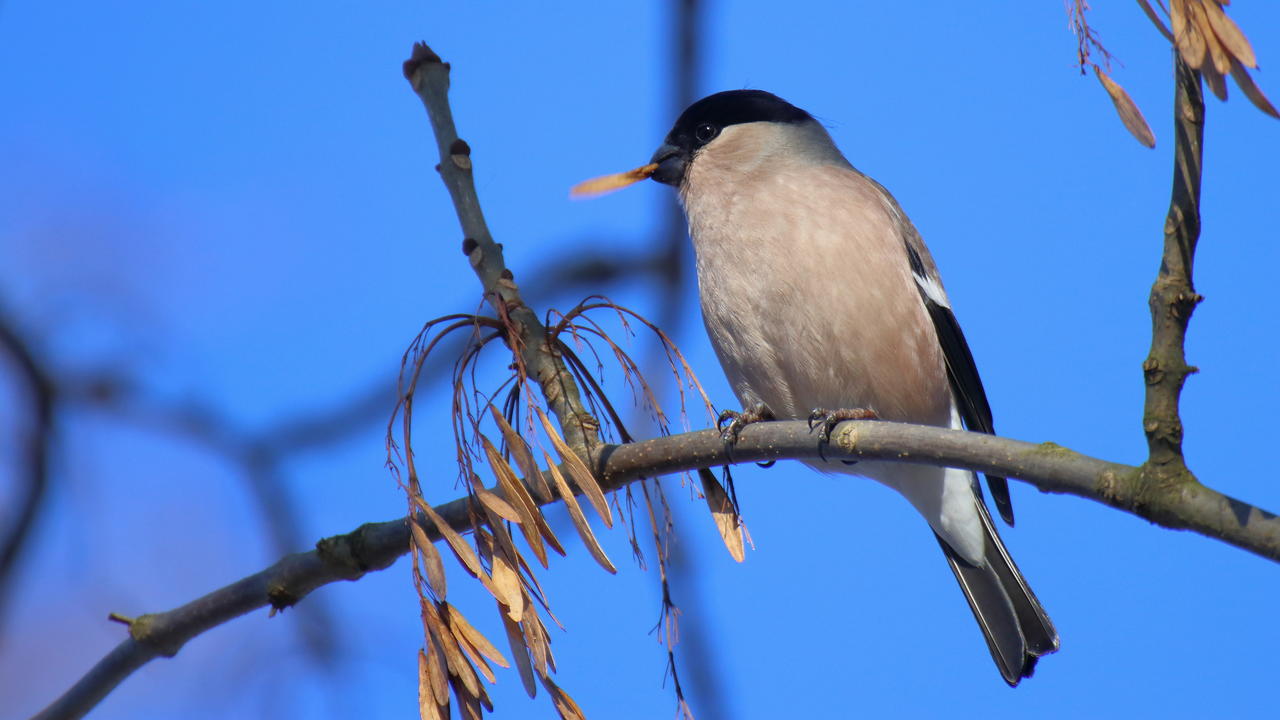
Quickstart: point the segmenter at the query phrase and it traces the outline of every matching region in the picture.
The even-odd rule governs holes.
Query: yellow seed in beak
[[[629,171],[599,177],[587,180],[572,187],[570,191],[570,198],[582,198],[600,195],[617,190],[649,178],[658,169],[658,163],[645,165]]]

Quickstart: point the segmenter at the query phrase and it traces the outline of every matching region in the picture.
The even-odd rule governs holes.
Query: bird
[[[684,110],[649,162],[650,179],[677,188],[693,245],[701,310],[710,341],[743,412],[732,412],[727,443],[748,423],[770,419],[820,420],[827,432],[837,420],[863,417],[994,433],[991,409],[973,358],[944,289],[937,268],[918,231],[887,189],[852,166],[813,115],[764,90],[729,90],[700,99]],[[872,460],[846,465],[821,459],[809,463],[821,471],[858,474],[878,481],[903,494],[929,524],[977,621],[1002,678],[1012,687],[1033,674],[1038,658],[1059,649],[1058,632],[999,537],[973,471]],[[1003,520],[1014,524],[1006,479],[988,476],[988,485]]]

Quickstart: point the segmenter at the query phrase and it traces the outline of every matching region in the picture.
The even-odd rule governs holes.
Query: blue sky
[[[472,152],[489,223],[519,281],[586,249],[632,251],[654,243],[671,190],[650,182],[590,203],[566,200],[573,182],[645,162],[670,125],[670,17],[665,4],[323,3],[40,3],[8,0],[0,19],[0,306],[67,375],[109,369],[134,378],[143,396],[162,406],[213,405],[247,432],[333,407],[378,382],[393,386],[400,355],[426,318],[476,308],[477,284],[458,250],[461,236],[436,174],[427,118],[399,72],[413,40],[426,39],[453,67],[453,111]],[[1102,3],[1089,17],[1118,61],[1112,74],[1141,105],[1159,140],[1152,152],[1127,136],[1095,78],[1079,76],[1062,3],[710,3],[701,90],[770,89],[821,117],[852,162],[892,190],[929,242],[981,368],[1001,433],[1134,464],[1143,458],[1141,363],[1149,343],[1148,291],[1157,267],[1171,171],[1171,73],[1168,47],[1133,3]],[[688,631],[701,626],[722,691],[713,708],[690,686],[698,717],[881,716],[1193,717],[1240,714],[1271,703],[1280,568],[1201,536],[1167,531],[1095,504],[1014,486],[1019,524],[1005,539],[1062,634],[1062,649],[1015,691],[1004,686],[926,528],[903,501],[871,483],[782,465],[738,471],[738,492],[756,548],[740,566],[725,554],[701,506],[672,484],[687,572],[674,589]],[[22,716],[49,701],[122,637],[104,615],[164,610],[268,565],[277,555],[240,467],[197,443],[99,411],[64,416],[50,501],[0,623],[0,695]],[[1201,368],[1184,393],[1187,459],[1206,484],[1277,511],[1270,410],[1280,404],[1272,270],[1280,261],[1280,124],[1253,109],[1234,89],[1230,103],[1209,102],[1198,290],[1207,297],[1192,322],[1188,359]],[[416,710],[417,613],[406,562],[358,582],[321,589],[337,654],[325,664],[310,660],[298,626],[319,623],[315,612],[256,613],[195,639],[176,659],[149,664],[103,703],[93,717],[410,717]],[[658,615],[657,573],[634,568],[622,531],[600,532],[621,573],[608,577],[578,544],[540,576],[567,631],[553,636],[561,683],[594,718],[655,718],[674,712],[661,649],[648,633]],[[404,501],[383,465],[382,423],[376,419],[338,444],[293,455],[280,472],[300,517],[296,546],[404,513]],[[720,407],[734,406],[706,343],[690,286],[676,336]],[[1268,69],[1280,58],[1280,6],[1239,1],[1230,7]],[[547,700],[528,701],[510,671],[491,689],[500,717],[550,716]],[[654,288],[638,281],[552,298],[561,309],[598,290],[648,313],[658,309]],[[422,431],[418,457],[437,457],[431,497],[453,498],[451,450]],[[450,598],[500,641],[490,601],[455,575]],[[420,401],[418,426],[447,437],[447,397]],[[7,378],[0,386],[0,421],[10,437],[19,423],[18,394]],[[13,506],[12,447],[0,443],[0,508]],[[1280,83],[1264,70],[1258,81],[1278,101]],[[573,535],[566,516],[551,513],[562,538]]]

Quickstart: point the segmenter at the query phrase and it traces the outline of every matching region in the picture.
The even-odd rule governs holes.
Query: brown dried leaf
[[[476,540],[476,544],[481,560],[486,563],[491,563],[494,544],[493,535],[486,526],[477,526],[474,531]],[[496,518],[490,518],[486,514],[486,519],[493,520],[494,524],[501,525],[496,522]]]
[[[566,551],[551,528],[541,510],[535,507],[533,510],[533,519],[540,533],[550,547],[561,556],[566,556]]]
[[[478,484],[473,484],[473,489],[480,502],[499,517],[510,522],[520,524],[524,522],[522,515],[504,499]]]
[[[1218,3],[1210,2],[1204,6],[1205,13],[1214,33],[1225,49],[1243,65],[1252,68],[1257,68],[1256,57],[1249,41],[1235,22],[1227,16]]]
[[[534,668],[540,677],[545,677],[549,674],[548,661],[548,641],[545,634],[545,630],[536,620],[536,614],[530,613],[531,617],[526,617],[525,622],[521,623],[525,645],[529,650],[533,663]]]
[[[511,482],[516,484],[521,491],[521,497],[529,508],[530,518],[534,519],[534,524],[547,543],[559,556],[564,557],[564,547],[559,540],[540,508],[540,502],[535,500],[529,493],[529,487],[519,478],[512,475]],[[538,478],[544,485],[548,483],[539,472]],[[544,502],[548,502],[553,499],[548,497]],[[544,569],[548,562],[543,562]]]
[[[1224,76],[1219,74],[1212,68],[1208,68],[1202,71],[1202,75],[1213,93],[1220,101],[1226,101],[1228,96],[1227,87]]]
[[[556,664],[553,652],[551,646],[551,638],[546,626],[542,621],[541,617],[536,613],[530,613],[534,622],[537,626],[537,630],[543,643],[543,647],[545,651],[548,667],[551,672],[556,672]]]
[[[451,685],[458,700],[459,716],[465,720],[483,720],[480,704],[480,694],[483,690],[482,686],[477,685],[474,692],[463,684],[451,678]]]
[[[414,546],[421,554],[429,583],[433,592],[437,598],[444,599],[447,594],[447,587],[442,558],[437,549],[427,536],[425,531],[417,520],[413,519],[410,523],[410,527]]]
[[[739,564],[745,560],[745,549],[740,524],[740,519],[736,512],[729,496],[723,487],[710,470],[699,471],[704,495],[718,530],[730,554]]]
[[[444,654],[447,666],[451,675],[458,678],[472,695],[479,695],[479,680],[474,670],[466,658],[456,638],[444,625],[437,613],[436,607],[431,603],[423,606],[423,616],[431,627],[431,632]]]
[[[527,484],[540,496],[539,501],[543,503],[551,501],[554,496],[534,459],[529,447],[522,437],[514,430],[500,411],[490,403],[491,415],[502,434],[507,447],[521,471]]]
[[[493,704],[483,684],[480,688],[480,693],[478,699],[480,703],[486,711],[492,713],[493,709]]]
[[[479,677],[464,655],[461,649],[451,637],[450,640],[443,643],[446,648],[445,655],[451,677],[459,681],[470,695],[475,696],[479,694],[481,686]],[[461,703],[463,697],[457,691],[457,685],[452,679],[450,684],[454,684],[455,694]],[[452,652],[447,649],[452,647]]]
[[[515,568],[517,563],[511,559],[522,557],[516,548],[513,537],[507,529],[499,523],[492,533],[487,533],[487,540],[490,551],[487,558],[492,568],[493,555],[502,554],[510,566]],[[490,518],[491,522],[497,518]]]
[[[551,457],[544,452],[549,472],[557,489],[567,508],[574,525],[587,548],[597,562],[610,573],[616,573],[617,571],[594,535],[576,498]]]
[[[415,503],[422,512],[430,519],[457,557],[459,561],[470,574],[479,578],[484,582],[487,578],[473,550],[461,536],[435,510],[430,504],[419,498],[415,498]]]
[[[1094,65],[1095,74],[1111,98],[1118,114],[1124,125],[1139,142],[1149,148],[1153,148],[1156,142],[1154,134],[1136,104],[1124,89],[1116,83],[1098,66]]]
[[[520,622],[524,613],[524,603],[520,583],[520,579],[502,552],[495,552],[492,561],[492,576],[494,584],[498,592],[498,598],[506,608],[507,613],[515,622]]]
[[[1172,43],[1174,39],[1173,35],[1147,0],[1137,0],[1144,12],[1161,33]]]
[[[559,455],[566,470],[599,514],[606,526],[611,528],[613,523],[612,513],[604,494],[588,467],[568,446],[558,433],[545,413],[541,408],[535,407],[537,413],[545,431]]]
[[[1225,88],[1221,77],[1230,71],[1230,60],[1226,50],[1217,37],[1208,15],[1206,5],[1218,6],[1210,0],[1206,3],[1202,2],[1193,3],[1190,7],[1193,13],[1195,23],[1205,41],[1207,52],[1203,70],[1207,76],[1215,70],[1218,77],[1218,84]],[[1225,100],[1225,89],[1223,94],[1219,95],[1219,99]]]
[[[1175,47],[1179,47],[1183,37],[1186,33],[1186,18],[1184,4],[1185,0],[1169,0],[1169,12],[1174,43]]]
[[[1254,82],[1247,71],[1239,61],[1233,61],[1231,73],[1237,84],[1253,104],[1265,113],[1280,120],[1280,114]]]
[[[528,591],[528,603],[531,608],[533,604],[534,592],[536,589],[536,598],[548,613],[551,613],[545,598],[545,594],[531,568],[521,555],[518,559],[518,566],[517,570],[520,572],[524,588]]]
[[[425,720],[448,720],[440,714],[440,707],[434,695],[427,657],[424,651],[420,649],[418,659],[418,694],[420,719]]]
[[[535,507],[531,509],[533,519],[536,527],[543,538],[550,547],[561,556],[566,556],[566,552],[563,546],[559,541],[557,537],[539,508]]]
[[[502,667],[509,667],[509,663],[505,658],[487,638],[470,624],[459,610],[453,605],[446,603],[441,604],[447,612],[451,629],[462,633],[466,640],[478,650],[483,655]]]
[[[524,485],[488,439],[481,435],[486,454],[503,491],[523,519],[520,525],[520,530],[542,566],[548,568],[546,551],[542,541],[543,535],[541,528],[546,525],[545,519],[541,518],[541,513]],[[553,535],[548,525],[545,532]],[[559,546],[558,539],[554,545]]]
[[[582,710],[572,698],[549,678],[544,677],[542,681],[553,701],[560,716],[565,720],[586,720],[585,715]]]
[[[496,683],[496,677],[492,669],[473,645],[462,635],[458,631],[451,627],[451,630],[458,645],[470,662],[473,668],[479,672],[490,684]]]
[[[511,536],[503,527],[499,527],[492,535],[486,534],[486,544],[491,549],[487,557],[492,568],[495,563],[495,558],[499,558],[505,567],[510,567],[515,574],[517,583],[522,594],[525,578],[521,574],[521,568],[532,578],[533,574],[528,564],[517,549]],[[519,614],[514,618],[518,621],[526,617],[531,608],[531,603],[523,601],[517,609]],[[501,596],[494,594],[504,605],[510,602],[515,602],[515,596]],[[527,595],[519,596],[527,601]]]
[[[527,648],[524,642],[522,630],[518,624],[512,621],[499,604],[499,613],[504,625],[510,648],[513,654],[514,661],[524,687],[530,698],[534,698],[536,694],[536,686],[532,667]]]
[[[426,651],[425,656],[428,666],[428,673],[435,700],[440,707],[447,708],[449,703],[449,692],[446,668],[443,652],[432,639],[431,634],[427,633],[424,639],[424,643]],[[444,715],[447,720],[449,712],[445,711]]]
[[[1205,40],[1194,20],[1194,11],[1190,9],[1190,5],[1198,2],[1198,0],[1171,0],[1170,9],[1176,44],[1187,63],[1194,68],[1199,68],[1204,64],[1206,48]]]
[[[620,189],[649,178],[658,167],[658,164],[648,164],[629,171],[595,178],[582,182],[572,187],[570,191],[570,198],[582,198],[590,196],[597,196]]]

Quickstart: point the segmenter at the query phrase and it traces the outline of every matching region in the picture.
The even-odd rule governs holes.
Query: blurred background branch
[[[17,374],[27,385],[31,418],[22,464],[26,490],[24,501],[7,531],[0,560],[0,622],[3,622],[3,598],[12,593],[12,571],[36,525],[49,487],[50,467],[55,447],[54,431],[59,415],[87,409],[174,440],[185,439],[234,464],[259,509],[261,527],[272,555],[286,554],[307,543],[297,518],[297,505],[281,475],[281,467],[292,455],[339,441],[383,419],[394,400],[393,384],[385,379],[330,409],[277,420],[264,430],[243,430],[217,406],[193,402],[175,404],[147,397],[145,386],[121,372],[112,371],[57,373],[57,363],[35,356],[32,346],[7,318],[0,318],[0,343],[8,352]],[[302,610],[307,620],[296,625],[317,660],[331,663],[335,652],[335,622],[326,604],[319,601]]]
[[[54,451],[54,420],[55,396],[54,383],[46,376],[43,364],[13,326],[7,313],[0,312],[0,346],[7,353],[11,370],[25,390],[27,401],[25,440],[18,443],[22,449],[18,477],[21,494],[17,509],[0,539],[0,624],[5,619],[6,598],[13,592],[12,583],[15,567],[29,539],[48,491],[51,461]]]

